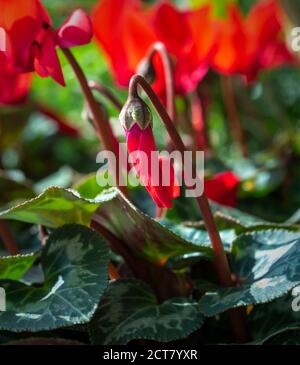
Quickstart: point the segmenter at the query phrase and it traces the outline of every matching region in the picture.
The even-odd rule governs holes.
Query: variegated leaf
[[[232,261],[233,271],[237,273],[241,281],[241,285],[236,287],[224,288],[208,292],[200,299],[200,306],[201,312],[208,316],[212,316],[218,313],[223,312],[230,308],[252,304],[265,303],[282,296],[295,286],[300,284],[300,263],[299,259],[300,251],[300,233],[282,229],[270,230],[259,231],[242,235],[237,238],[233,246]]]
[[[0,286],[5,287],[7,303],[5,312],[0,312],[0,329],[17,332],[22,331],[29,331],[33,332],[53,329],[88,322],[94,313],[101,296],[108,283],[107,269],[109,258],[109,249],[105,242],[93,231],[83,226],[73,224],[64,226],[54,231],[50,236],[45,247],[42,252],[41,259],[45,280],[43,284],[38,286],[31,286],[16,282],[0,282]]]
[[[92,343],[100,345],[117,345],[126,344],[130,341],[136,339],[144,339],[165,342],[173,341],[179,339],[184,338],[201,327],[203,323],[203,317],[199,311],[197,302],[191,299],[185,298],[173,298],[159,304],[152,290],[141,281],[127,279],[123,279],[115,282],[111,283],[103,296],[97,311],[90,324],[90,334]]]

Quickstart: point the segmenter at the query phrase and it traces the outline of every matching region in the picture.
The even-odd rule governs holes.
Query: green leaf
[[[265,344],[269,345],[291,345],[295,346],[296,345],[300,345],[300,331],[299,329],[297,330],[287,331],[276,336],[270,340]]]
[[[249,317],[249,323],[253,339],[255,344],[262,344],[273,337],[286,332],[291,330],[300,329],[300,318],[299,295],[300,291],[298,291],[298,297],[289,294],[270,303],[256,306],[251,313]],[[297,311],[293,310],[293,303],[297,305]]]
[[[218,313],[223,312],[230,308],[268,302],[284,295],[295,286],[300,283],[300,265],[299,261],[300,249],[300,233],[281,229],[276,230],[269,230],[254,232],[239,236],[235,241],[233,247],[232,264],[233,270],[238,276],[243,283],[238,287],[222,288],[214,291],[208,292],[201,298],[200,303],[201,311],[208,316],[212,316]]]
[[[90,324],[90,335],[93,344],[100,345],[123,345],[134,339],[139,339],[154,340],[164,342],[172,341],[184,338],[201,327],[204,321],[203,317],[199,312],[197,302],[191,299],[185,298],[173,298],[159,304],[152,290],[141,281],[133,280],[122,280],[111,283],[103,296],[95,315]]]
[[[215,217],[219,230],[228,229],[234,229],[238,233],[259,229],[276,228],[291,228],[290,223],[274,223],[244,212],[238,209],[224,206],[210,200],[210,205]],[[169,209],[166,216],[171,221],[178,223],[182,221],[191,222],[193,226],[198,226],[198,228],[204,228],[204,223],[201,219],[201,216],[195,199],[189,199],[182,197],[174,200],[173,209]]]
[[[179,236],[185,240],[195,245],[199,245],[199,242],[203,246],[211,247],[210,239],[207,231],[202,230],[198,228],[188,227],[184,225],[177,224],[177,225],[165,219],[158,222],[167,228],[172,232]],[[197,252],[194,248],[193,252],[186,252],[180,255],[170,257],[167,263],[167,267],[173,270],[177,269],[181,269],[189,267],[190,265],[206,258],[207,255],[203,255],[203,252]],[[236,237],[235,231],[231,229],[220,231],[220,234],[224,248],[228,252],[232,251],[231,250],[232,243]]]
[[[70,223],[78,223],[89,226],[93,217],[96,220],[118,238],[141,258],[154,262],[164,263],[171,257],[193,252],[200,252],[204,258],[212,258],[212,250],[209,246],[208,235],[203,231],[199,233],[197,239],[189,240],[187,236],[183,236],[179,233],[174,233],[150,217],[140,211],[125,198],[118,190],[113,188],[106,190],[94,199],[85,199],[81,197],[74,191],[57,187],[53,187],[46,190],[37,197],[15,207],[1,213],[0,218],[5,219],[14,219],[36,224],[40,224],[50,227],[56,227]]]
[[[238,233],[261,229],[275,228],[292,228],[289,224],[281,223],[276,223],[267,221],[263,219],[244,212],[239,210],[235,208],[225,207],[211,201],[211,204],[218,227],[222,229],[227,228],[234,228],[236,231]]]
[[[34,332],[53,329],[76,324],[87,323],[94,313],[101,296],[108,283],[107,269],[109,258],[109,249],[105,242],[94,231],[79,225],[66,225],[54,231],[50,236],[42,252],[41,259],[45,280],[43,284],[37,287],[25,285],[17,282],[2,282],[1,286],[5,288],[7,301],[6,312],[0,312],[0,329],[17,332],[24,331]]]
[[[190,242],[196,245],[198,245],[201,241],[201,245],[205,245],[209,247],[211,246],[210,239],[207,231],[179,224],[177,225],[166,219],[158,221],[159,223],[177,235]],[[225,250],[230,251],[232,243],[236,237],[234,230],[230,229],[226,230],[220,231],[220,234]]]
[[[123,242],[128,246],[131,251],[133,250],[139,258],[153,262],[163,264],[171,257],[178,256],[188,253],[197,252],[202,254],[203,258],[210,259],[213,254],[206,235],[199,235],[199,240],[187,240],[187,237],[168,229],[157,221],[140,211],[119,193],[113,200],[107,201],[99,206],[95,219],[104,226]]]
[[[52,187],[47,189],[42,193],[36,197],[21,204],[2,212],[0,218],[17,220],[30,223],[42,225],[53,228],[58,227],[65,224],[76,223],[89,226],[93,214],[97,210],[99,203],[92,201],[83,199],[74,191],[56,187]]]
[[[96,174],[93,173],[83,178],[73,185],[73,189],[77,191],[83,198],[92,199],[94,198],[103,191],[103,189],[97,182],[96,178]]]
[[[0,257],[0,280],[20,280],[24,275],[28,271],[39,256],[39,252],[33,254],[25,255],[10,256]]]

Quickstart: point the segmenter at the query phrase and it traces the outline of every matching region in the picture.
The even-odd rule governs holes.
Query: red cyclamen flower
[[[31,85],[32,73],[24,73],[20,74],[8,68],[6,64],[6,60],[0,54],[0,67],[1,71],[0,74],[0,104],[8,105],[12,105],[19,104],[25,102]]]
[[[39,0],[0,0],[0,28],[5,31],[6,37],[6,49],[4,53],[7,60],[7,65],[18,72],[28,72],[35,71],[42,77],[50,76],[56,81],[64,86],[64,79],[58,57],[56,51],[56,46],[67,47],[71,47],[88,43],[91,39],[92,35],[92,26],[89,17],[81,10],[76,10],[63,24],[56,32],[51,28],[51,20],[43,6]]]
[[[28,95],[30,90],[32,79],[33,73],[18,73],[10,68],[7,64],[5,58],[0,55],[0,106],[21,106],[27,102]],[[52,110],[41,105],[38,105],[38,111],[40,112],[51,120],[55,123],[60,133],[63,134],[74,137],[79,137],[79,131],[75,128],[67,123],[64,118],[56,114]]]
[[[218,21],[216,26],[217,40],[217,48],[211,60],[211,66],[219,72],[226,74],[239,74],[244,75],[247,81],[253,81],[261,70],[268,69],[280,66],[286,63],[292,63],[295,59],[288,49],[283,34],[283,14],[276,0],[266,0],[257,3],[251,9],[247,17],[243,16],[239,8],[233,4],[228,8],[228,15],[226,19]]]
[[[146,104],[139,98],[131,98],[126,103],[120,115],[120,120],[125,130],[126,134],[128,152],[134,159],[133,165],[142,183],[145,187],[158,207],[163,208],[170,208],[172,205],[172,199],[178,197],[180,193],[180,189],[176,179],[174,169],[169,159],[160,157],[155,153],[157,149],[152,130],[152,118],[151,113]],[[163,175],[169,173],[169,179],[165,183]],[[154,171],[155,163],[158,171]]]
[[[136,73],[139,65],[155,42],[163,42],[171,56],[174,66],[176,92],[180,94],[192,91],[208,71],[209,57],[214,48],[215,40],[215,31],[211,24],[211,6],[206,6],[198,10],[181,11],[169,2],[161,1],[153,6],[144,6],[140,0],[100,0],[93,13],[93,21],[95,36],[108,57],[115,79],[119,85],[127,87],[131,76]],[[164,73],[160,58],[155,56],[153,60],[156,77],[152,87],[162,97],[165,90]],[[199,31],[205,27],[205,32]]]
[[[235,207],[237,204],[237,193],[240,181],[240,180],[234,173],[230,171],[219,173],[213,177],[205,180],[204,184],[205,188],[205,192],[208,198],[220,204],[231,207]]]

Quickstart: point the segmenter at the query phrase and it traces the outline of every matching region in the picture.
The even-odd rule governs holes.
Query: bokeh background
[[[272,221],[282,221],[288,218],[300,205],[300,68],[287,66],[261,73],[255,83],[245,87],[239,78],[234,79],[234,88],[241,122],[246,132],[251,158],[242,159],[230,133],[218,75],[212,71],[207,74],[202,82],[212,102],[208,117],[209,133],[215,152],[214,158],[208,160],[206,167],[212,174],[222,170],[233,170],[242,180],[239,193],[238,208]],[[5,204],[19,195],[38,193],[48,186],[53,185],[69,187],[86,175],[95,172],[98,168],[95,158],[100,146],[93,129],[82,117],[83,98],[77,81],[73,72],[63,56],[59,53],[67,87],[63,88],[48,78],[42,79],[35,75],[31,92],[31,98],[50,107],[80,130],[80,139],[60,134],[53,123],[39,113],[29,114],[25,107],[11,111],[9,124],[10,140],[0,139],[2,147],[2,166],[6,171],[6,176],[1,181],[0,204]],[[114,84],[104,55],[96,44],[93,42],[86,46],[76,48],[73,52],[89,79],[97,80],[109,87],[122,102],[126,101],[127,91],[117,88]],[[95,0],[42,0],[55,24],[59,25],[73,9],[81,7],[90,12],[96,2]],[[120,140],[124,138],[118,122],[118,113],[108,102],[100,97],[109,112],[114,128]],[[215,14],[220,17],[224,16],[227,3],[233,0],[213,0]],[[154,132],[160,147],[164,147],[165,135],[160,123],[155,120]],[[179,0],[174,2],[178,7],[197,6],[205,3],[205,0]],[[245,15],[256,0],[236,0]],[[182,101],[178,98],[176,106],[180,109]],[[19,241],[24,241],[20,234]]]

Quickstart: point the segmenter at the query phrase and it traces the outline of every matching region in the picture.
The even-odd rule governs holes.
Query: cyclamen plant
[[[279,174],[278,170],[287,159],[289,166],[297,154],[278,155],[278,161],[257,167],[240,119],[232,77],[236,75],[246,81],[240,88],[247,89],[250,82],[255,83],[263,70],[286,65],[293,68],[296,63],[283,38],[285,16],[280,6],[273,0],[260,1],[244,16],[237,5],[229,5],[224,19],[217,18],[212,5],[182,10],[167,1],[158,1],[152,6],[137,0],[99,0],[92,13],[92,19],[84,10],[76,9],[56,30],[41,0],[0,0],[0,28],[6,36],[6,49],[0,52],[0,121],[3,132],[0,136],[1,166],[0,182],[10,199],[0,198],[0,236],[3,246],[0,258],[0,286],[6,297],[5,310],[0,311],[0,343],[27,344],[78,344],[87,343],[104,345],[161,343],[224,344],[236,343],[257,344],[288,341],[299,342],[299,315],[293,304],[300,284],[299,211],[283,222],[265,220],[248,212],[261,197],[279,193],[286,200],[285,189],[291,179],[292,169]],[[29,182],[14,181],[5,161],[16,145],[22,150],[22,134],[37,113],[54,121],[60,134],[71,139],[72,148],[82,139],[81,132],[55,110],[39,101],[37,95],[29,95],[34,76],[50,77],[72,95],[61,65],[63,56],[80,86],[86,126],[90,122],[100,150],[114,154],[116,165],[110,164],[104,174],[113,178],[114,186],[99,186],[97,170],[64,186],[41,183],[30,189]],[[225,164],[215,148],[208,116],[212,102],[210,89],[218,77],[233,141],[239,148],[236,161]],[[127,101],[122,100],[123,93],[113,92],[103,83],[89,79],[89,68],[82,67],[70,48],[92,43],[93,31],[97,43],[104,51],[117,86],[128,88]],[[193,160],[190,169],[183,165],[179,175],[173,159],[157,153],[158,146],[170,153],[177,151],[182,157],[189,149],[193,157],[202,149],[208,167],[203,175]],[[21,117],[26,121],[18,133],[4,140],[7,124],[17,122]],[[116,109],[124,133],[121,137],[106,105],[107,100]],[[38,228],[38,243],[33,248],[26,245],[20,230],[26,231],[27,240]],[[128,177],[133,170],[142,186],[127,186]],[[122,164],[124,152],[119,143],[125,138],[127,153],[135,157]],[[203,186],[203,191],[191,197],[186,194],[196,184]],[[278,184],[265,178],[275,171],[280,175]],[[241,172],[240,163],[255,171],[255,176]],[[45,153],[42,165],[52,164],[52,156]],[[244,199],[246,207],[247,213],[236,207]],[[91,142],[86,149],[96,158]],[[32,170],[24,164],[24,176]],[[84,170],[83,162],[75,175]]]

